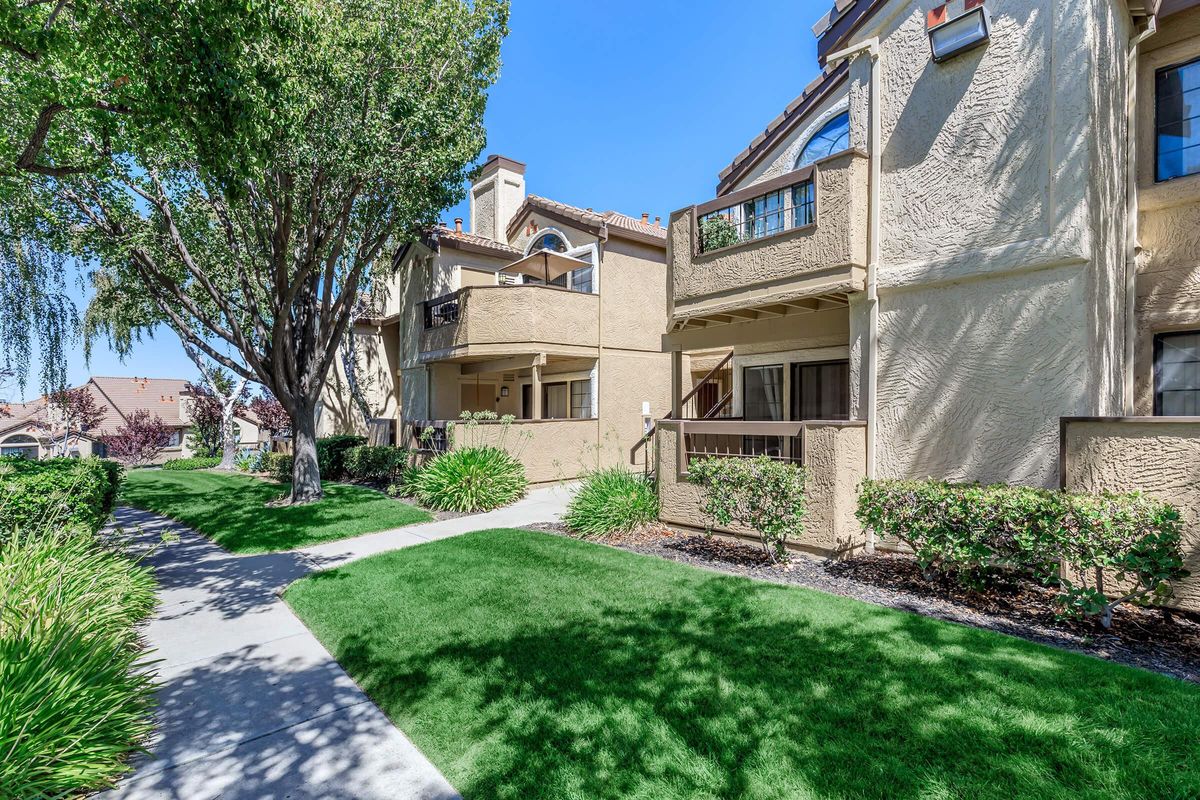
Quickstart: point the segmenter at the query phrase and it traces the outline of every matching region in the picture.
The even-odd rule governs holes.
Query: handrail
[[[708,381],[732,359],[734,351],[730,350],[728,354],[702,378],[684,398],[680,402],[681,407],[686,405],[688,401],[692,399]],[[672,418],[670,413],[666,418]]]
[[[707,373],[680,402],[681,408],[687,404],[708,382],[712,377],[730,362],[734,354],[732,348],[724,358]],[[630,465],[636,465],[636,457],[637,451],[653,438],[656,432],[657,424],[654,424],[635,444],[630,451]],[[718,410],[725,407],[732,397],[732,388],[705,415],[706,420],[712,418]],[[668,413],[663,419],[668,420],[674,419],[673,411]]]

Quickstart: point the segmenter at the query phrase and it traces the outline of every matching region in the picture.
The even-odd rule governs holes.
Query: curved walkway
[[[557,520],[565,508],[570,491],[562,486],[533,490],[526,499],[506,509],[356,537],[289,552],[246,556],[232,555],[191,530],[156,514],[124,507],[115,512],[115,527],[126,529],[137,547],[146,548],[160,584],[160,606],[145,630],[162,684],[158,697],[157,730],[148,755],[136,759],[134,772],[115,789],[98,796],[107,800],[163,798],[275,800],[309,798],[448,800],[459,796],[440,773],[353,682],[278,595],[299,576],[374,554],[481,529],[520,526]],[[166,533],[178,535],[178,541],[162,544]]]

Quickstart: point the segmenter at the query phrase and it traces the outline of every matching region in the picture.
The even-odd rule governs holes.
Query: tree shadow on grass
[[[1200,695],[1183,684],[980,631],[812,594],[811,609],[795,605],[799,592],[738,579],[689,577],[672,586],[672,601],[644,607],[616,599],[584,614],[519,626],[496,638],[468,631],[427,652],[398,652],[388,634],[366,628],[345,637],[335,649],[340,662],[435,760],[467,798],[588,797],[921,798],[934,797],[1188,797],[1200,795],[1196,738],[1200,731]],[[452,723],[439,722],[432,714],[451,714]]]

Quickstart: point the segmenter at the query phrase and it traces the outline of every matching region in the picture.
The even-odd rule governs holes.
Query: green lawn
[[[735,578],[596,545],[533,532],[495,529],[388,553],[307,577],[288,588],[286,599],[359,683],[468,798],[969,798],[1192,798],[1200,796],[1200,686],[999,635],[811,591]]]
[[[334,483],[324,483],[325,497],[318,503],[292,507],[267,507],[266,503],[287,493],[289,487],[245,475],[197,471],[132,470],[128,473],[123,484],[121,503],[164,514],[201,532],[228,550],[237,553],[256,553],[291,549],[432,520],[426,511],[394,500],[379,492],[360,487]]]

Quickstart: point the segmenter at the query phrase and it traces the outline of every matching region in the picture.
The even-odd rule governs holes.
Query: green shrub
[[[701,252],[708,252],[738,243],[740,239],[737,228],[733,222],[725,216],[717,214],[713,214],[702,219],[699,226]]]
[[[584,536],[594,536],[629,531],[657,520],[659,512],[658,496],[653,484],[643,476],[621,466],[590,471],[571,500],[563,520],[569,529]]]
[[[346,475],[356,480],[378,483],[390,482],[407,463],[408,451],[404,449],[390,446],[377,446],[362,445],[348,449],[344,455],[344,466]]]
[[[523,464],[505,450],[492,447],[472,447],[451,451],[441,454],[428,463],[415,479],[414,494],[418,501],[429,508],[447,511],[469,512],[489,510],[510,504],[524,496],[528,486]]]
[[[118,464],[95,458],[77,459],[63,458],[38,461],[16,458],[2,458],[0,462],[0,541],[14,530],[30,530],[54,519],[58,524],[97,531],[108,518],[114,505],[123,471]]]
[[[353,435],[337,435],[316,439],[316,445],[319,471],[323,480],[337,480],[345,476],[345,466],[344,461],[345,453],[352,448],[366,444],[365,437]]]
[[[397,497],[404,497],[414,495],[417,482],[424,468],[424,464],[405,463],[395,474],[387,489],[388,496]]]
[[[259,449],[246,448],[239,450],[235,463],[236,468],[240,471],[244,472],[257,473],[265,471],[265,467],[266,451]]]
[[[292,479],[293,463],[293,457],[289,454],[272,452],[266,454],[263,459],[262,468],[271,478],[282,483],[290,483]]]
[[[803,522],[806,514],[805,471],[802,466],[761,456],[756,458],[731,458],[711,457],[694,460],[689,467],[689,480],[702,488],[701,510],[720,526],[741,525],[758,532],[765,554],[774,561],[787,559],[786,544],[789,537],[798,537],[803,531]]]
[[[951,484],[943,481],[865,481],[859,492],[857,514],[861,523],[882,537],[899,539],[911,548],[923,570],[943,575],[971,588],[980,588],[1000,576],[1026,576],[1045,586],[1057,587],[1063,614],[1097,616],[1104,627],[1110,627],[1114,609],[1122,603],[1145,604],[1170,598],[1173,582],[1186,577],[1181,551],[1182,527],[1177,509],[1141,495],[1089,495],[1005,485]],[[1118,583],[1108,597],[1103,589],[1105,572]]]
[[[163,463],[162,469],[166,470],[185,471],[215,468],[221,463],[221,457],[195,456],[192,457],[171,459]]]
[[[4,531],[0,546],[0,744],[0,798],[66,797],[109,785],[127,769],[128,757],[152,731],[153,686],[144,652],[138,646],[135,625],[153,610],[155,586],[151,571],[96,534],[52,519],[35,527]]]

